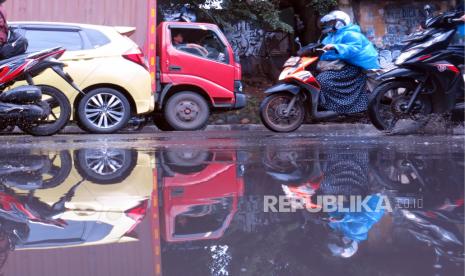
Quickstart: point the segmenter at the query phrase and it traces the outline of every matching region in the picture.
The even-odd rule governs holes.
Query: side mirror
[[[296,37],[295,40],[294,40],[297,45],[298,45],[299,49],[299,51],[302,47],[302,43],[301,45],[300,38],[298,37]]]
[[[428,18],[432,16],[433,13],[433,9],[431,5],[425,5],[424,8],[425,13]]]

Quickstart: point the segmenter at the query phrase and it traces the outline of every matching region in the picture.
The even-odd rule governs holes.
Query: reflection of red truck
[[[209,153],[208,158],[205,163],[193,162],[190,168],[187,163],[181,168],[175,164],[171,166],[166,160],[160,160],[163,165],[159,173],[163,174],[158,176],[161,204],[160,212],[161,232],[163,239],[169,242],[176,242],[217,239],[222,237],[224,233],[229,226],[237,210],[239,198],[243,195],[244,185],[239,165],[237,163],[235,152],[214,151]]]
[[[161,250],[161,238],[168,242],[180,242],[210,240],[221,238],[231,222],[238,208],[239,199],[244,192],[243,169],[239,166],[236,151],[171,151],[167,150],[160,153],[157,158],[157,166],[154,170],[154,188],[152,196],[152,245],[154,256],[154,275],[162,275]]]
[[[197,23],[163,22],[156,29],[157,0],[101,0],[97,1],[77,0],[42,0],[39,5],[36,0],[25,0],[20,2],[16,1],[8,4],[9,20],[59,21],[120,26],[125,25],[134,26],[139,29],[133,37],[139,45],[143,46],[147,57],[154,82],[154,88],[156,101],[155,124],[164,130],[194,130],[204,128],[211,112],[243,108],[247,102],[242,90],[241,77],[241,66],[234,57],[233,50],[223,34],[216,25]],[[174,36],[183,37],[175,41]]]

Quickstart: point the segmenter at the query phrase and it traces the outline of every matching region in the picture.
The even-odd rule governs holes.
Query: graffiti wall
[[[289,56],[289,37],[287,34],[279,32],[268,32],[247,21],[241,21],[233,24],[231,28],[225,30],[225,34],[237,56],[240,58],[244,74],[249,76],[256,75],[266,75],[274,77],[285,59]]]
[[[447,10],[456,6],[456,0],[424,0],[402,1],[398,0],[384,1],[375,1],[361,0],[359,1],[351,1],[351,5],[354,10],[354,16],[357,22],[362,28],[362,30],[380,51],[380,62],[382,67],[388,67],[396,57],[400,54],[401,42],[405,37],[420,28],[421,24],[425,19],[423,8],[426,4],[430,4],[437,10]]]

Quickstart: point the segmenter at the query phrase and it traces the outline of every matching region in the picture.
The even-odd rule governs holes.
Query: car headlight
[[[397,59],[395,61],[395,65],[400,65],[407,61],[408,60],[412,57],[419,53],[422,49],[412,49],[412,50],[405,52],[399,55]]]

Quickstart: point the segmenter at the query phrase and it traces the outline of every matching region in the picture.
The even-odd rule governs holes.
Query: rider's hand
[[[327,44],[329,45],[325,45],[322,49],[325,51],[328,51],[336,48],[335,47],[335,46],[331,44]]]
[[[462,20],[464,23],[465,21],[465,15],[464,15],[459,19]]]

